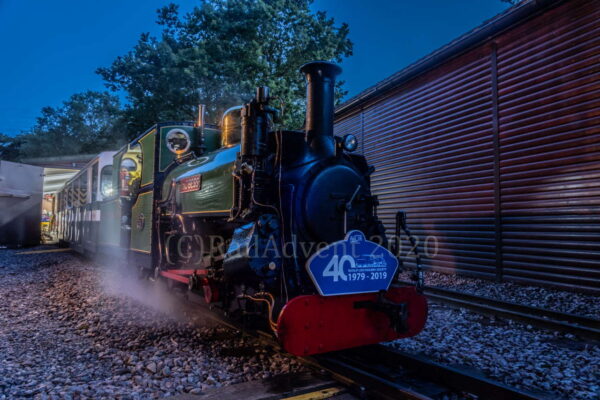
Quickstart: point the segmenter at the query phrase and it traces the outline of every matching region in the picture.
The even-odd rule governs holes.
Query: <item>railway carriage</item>
[[[60,244],[67,244],[77,251],[84,253],[96,253],[100,238],[100,205],[111,196],[113,156],[115,152],[106,151],[99,154],[66,183],[57,196],[56,209],[56,215],[54,226]]]
[[[246,325],[273,331],[286,350],[296,355],[309,355],[415,335],[423,328],[427,313],[427,303],[417,286],[391,285],[399,270],[399,259],[389,249],[386,233],[377,215],[377,198],[370,191],[370,176],[373,171],[363,156],[353,154],[357,141],[351,134],[339,139],[333,135],[333,104],[335,77],[342,70],[329,62],[313,62],[301,67],[307,81],[306,120],[304,130],[276,129],[279,111],[271,106],[268,88],[260,86],[251,102],[225,111],[219,125],[205,124],[201,112],[196,123],[185,122],[156,124],[112,156],[112,171],[104,153],[66,185],[60,197],[63,208],[60,216],[62,238],[80,251],[125,252],[129,264],[150,280],[165,280],[174,285],[183,285],[213,308]],[[396,234],[405,226],[403,214],[398,213]]]

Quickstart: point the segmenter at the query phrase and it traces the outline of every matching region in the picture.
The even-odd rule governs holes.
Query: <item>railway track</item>
[[[442,364],[422,356],[403,352],[385,345],[373,345],[310,357],[299,358],[304,364],[316,371],[338,382],[359,398],[412,399],[474,398],[490,400],[503,399],[557,399],[543,393],[533,393],[508,386],[483,376],[481,372]],[[213,311],[209,313],[205,312],[204,300],[199,296],[189,293],[186,286],[181,285],[169,293],[180,300],[181,309],[190,316],[199,313],[233,329],[241,331],[278,351],[283,351],[270,333],[258,331],[249,331]],[[471,297],[472,302],[481,301],[479,297],[442,289],[426,288],[425,292],[428,296],[444,294],[448,298],[455,293],[465,298]],[[544,312],[568,317],[568,323],[584,320],[595,320],[544,310]],[[521,308],[536,309],[528,306],[516,305]]]
[[[600,320],[592,318],[566,313],[510,302],[470,294],[447,289],[425,286],[424,293],[429,299],[456,307],[460,307],[472,310],[485,315],[501,317],[519,321],[542,328],[572,334],[594,340],[600,341]],[[412,284],[407,281],[401,281],[401,283]]]
[[[334,373],[361,385],[360,388],[367,398],[412,399],[437,399],[458,397],[459,398],[473,398],[473,394],[480,399],[499,400],[503,399],[526,400],[550,398],[544,394],[537,394],[511,387],[482,376],[479,373],[449,366],[435,362],[425,357],[407,353],[382,345],[372,345],[313,357],[321,368],[325,367]]]
[[[343,386],[348,388],[348,392],[360,398],[373,399],[396,399],[433,400],[448,398],[476,398],[490,400],[548,400],[549,396],[521,390],[484,377],[481,372],[440,364],[423,356],[411,354],[383,345],[371,345],[342,351],[307,357],[299,357],[300,361],[319,374],[338,382]],[[233,329],[239,330],[277,351],[284,351],[271,334],[262,331],[248,330],[229,320],[225,316],[211,312],[208,316],[216,321]],[[201,303],[198,298],[194,303]]]

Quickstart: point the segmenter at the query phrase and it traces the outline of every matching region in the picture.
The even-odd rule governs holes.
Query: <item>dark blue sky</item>
[[[141,32],[159,33],[155,23],[155,10],[171,1],[167,0],[134,1],[130,0],[0,0],[0,123],[0,132],[13,135],[31,127],[42,106],[57,106],[72,94],[89,89],[104,90],[103,82],[94,72],[97,67],[109,65],[114,58],[128,51],[136,42]],[[326,11],[339,22],[344,21],[350,25],[350,38],[355,43],[354,55],[343,63],[344,73],[342,77],[351,96],[415,61],[505,9],[507,4],[497,0],[316,0],[312,8]],[[198,0],[174,1],[181,5],[182,10],[189,10]]]

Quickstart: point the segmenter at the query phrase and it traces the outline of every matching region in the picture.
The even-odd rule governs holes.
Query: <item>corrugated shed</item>
[[[492,118],[489,112],[491,102],[490,61],[485,51],[476,51],[454,61],[452,74],[430,73],[402,88],[399,92],[364,110],[364,154],[377,168],[372,177],[372,187],[380,199],[379,213],[387,227],[393,227],[396,210],[401,209],[409,212],[412,231],[422,240],[421,250],[435,256],[424,258],[426,266],[447,272],[462,269],[481,274],[494,274],[493,268],[489,264],[494,257],[493,234],[493,153],[491,137]]]
[[[498,38],[498,73],[502,223],[503,274],[508,279],[572,286],[590,290],[600,288],[600,7],[598,2],[574,1],[554,10]]]
[[[360,139],[362,152],[377,169],[372,178],[373,188],[380,200],[379,212],[390,234],[393,230],[395,212],[400,209],[408,212],[410,229],[419,237],[421,251],[427,253],[424,266],[444,272],[457,272],[491,278],[548,284],[600,293],[600,22],[600,1],[573,0],[568,2],[545,2],[552,5],[511,27],[488,37],[476,47],[457,55],[389,90],[354,101],[337,115],[336,134],[354,133]]]

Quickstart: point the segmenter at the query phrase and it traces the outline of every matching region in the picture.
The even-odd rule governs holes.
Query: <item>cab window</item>
[[[119,188],[121,196],[128,196],[135,193],[139,187],[140,171],[138,167],[138,163],[134,159],[129,157],[124,157],[121,162],[119,174],[120,174],[119,184]]]
[[[126,157],[128,158],[124,158],[121,164],[121,168],[126,170],[130,172],[135,171],[137,168],[137,164],[132,158]]]

